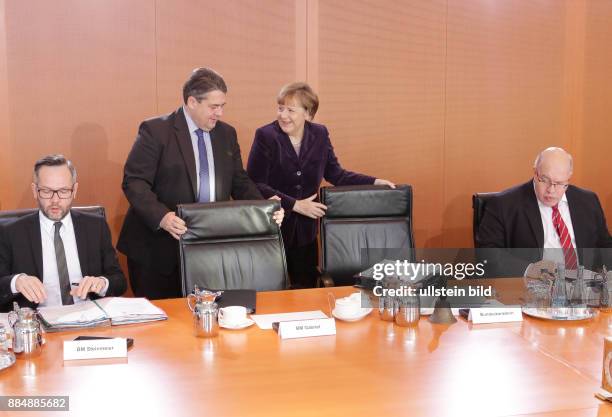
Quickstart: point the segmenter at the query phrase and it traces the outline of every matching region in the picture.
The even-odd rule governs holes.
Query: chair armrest
[[[317,267],[317,271],[318,273],[316,287],[331,287],[335,286],[335,284],[333,278],[328,274],[322,272],[320,268],[321,267]]]
[[[333,279],[328,275],[325,275],[320,277],[321,281],[323,287],[334,287],[335,285],[335,283]]]

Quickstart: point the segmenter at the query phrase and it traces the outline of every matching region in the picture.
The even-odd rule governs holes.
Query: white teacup
[[[345,297],[351,300],[353,302],[359,304],[361,304],[362,296],[361,292],[355,292],[350,295],[351,296]]]
[[[230,325],[235,325],[243,323],[247,317],[247,311],[246,307],[242,306],[230,306],[219,309],[219,320],[225,324]]]
[[[335,312],[338,316],[345,317],[349,317],[355,315],[360,312],[361,304],[361,299],[358,292],[356,297],[354,294],[348,297],[340,298],[336,299],[335,306]]]

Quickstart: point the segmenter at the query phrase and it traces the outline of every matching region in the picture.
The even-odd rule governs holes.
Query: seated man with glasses
[[[513,248],[518,250],[511,253],[524,255],[523,262],[516,266],[522,276],[524,271],[530,276],[537,276],[543,268],[553,271],[555,263],[565,263],[566,269],[575,270],[578,265],[585,265],[589,268],[600,268],[605,261],[601,256],[600,251],[594,251],[589,248],[612,248],[612,241],[601,205],[595,193],[569,184],[573,169],[572,155],[560,148],[552,147],[540,152],[535,161],[533,179],[502,192],[487,202],[482,220],[476,238],[479,248]],[[511,260],[507,257],[498,262],[509,264]]]
[[[72,163],[61,155],[51,155],[38,160],[34,167],[32,188],[33,196],[39,207],[39,211],[22,217],[0,227],[0,311],[11,310],[13,301],[17,301],[20,306],[49,306],[73,304],[86,299],[88,295],[99,296],[118,296],[124,293],[127,287],[127,281],[119,266],[108,226],[103,217],[71,211],[71,206],[77,192],[76,171]]]

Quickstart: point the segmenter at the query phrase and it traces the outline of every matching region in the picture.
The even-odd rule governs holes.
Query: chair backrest
[[[498,192],[488,192],[486,193],[477,193],[473,194],[472,198],[473,216],[473,234],[474,246],[477,247],[477,236],[480,224],[485,212],[486,202],[498,195]]]
[[[35,212],[39,210],[38,208],[30,208],[28,209],[20,209],[16,210],[0,211],[0,225],[8,223],[16,220],[24,216]],[[79,212],[94,214],[101,216],[105,218],[105,211],[104,207],[100,206],[86,206],[82,207],[72,207],[72,210]]]
[[[178,214],[186,223],[188,230],[180,239],[180,249],[181,271],[183,295],[189,294],[196,285],[201,288],[224,290],[229,289],[278,290],[287,288],[287,272],[284,248],[280,228],[272,218],[273,213],[281,208],[277,200],[244,200],[213,203],[201,203],[178,205]]]
[[[402,258],[410,260],[414,257],[414,245],[412,215],[412,188],[408,185],[398,185],[395,190],[385,186],[366,185],[366,186],[321,187],[321,202],[327,206],[326,214],[320,222],[321,249],[321,264],[322,272],[330,276],[336,285],[351,285],[355,282],[354,277],[357,273],[388,257],[402,252]]]

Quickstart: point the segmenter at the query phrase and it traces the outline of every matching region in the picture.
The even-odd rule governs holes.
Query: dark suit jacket
[[[196,203],[197,189],[197,178],[195,158],[190,136],[182,107],[171,114],[145,121],[140,125],[138,135],[125,164],[123,183],[123,190],[130,204],[119,238],[117,247],[123,253],[140,264],[149,265],[162,273],[169,274],[176,268],[178,261],[178,243],[165,231],[159,228],[159,223],[167,212],[176,210],[177,204]],[[261,195],[244,170],[235,129],[228,124],[218,121],[214,129],[210,130],[215,171],[215,201],[223,201],[232,199],[262,199]]]
[[[511,188],[500,193],[487,202],[482,220],[477,235],[477,246],[481,248],[513,248],[513,255],[523,258],[523,262],[515,268],[519,275],[523,274],[527,264],[541,259],[544,242],[544,234],[542,222],[532,179],[524,184]],[[590,250],[590,248],[612,248],[612,241],[607,226],[605,217],[597,195],[591,191],[570,185],[566,192],[580,263],[590,268],[601,267],[602,263],[607,262],[607,256],[602,260],[602,252]],[[524,248],[531,248],[537,250],[524,250]]]
[[[35,212],[0,227],[0,311],[7,311],[12,309],[12,302],[17,301],[20,306],[36,306],[20,294],[16,295],[12,294],[10,287],[11,278],[16,274],[25,273],[43,279],[43,264],[39,212]],[[120,296],[127,290],[127,282],[118,262],[116,254],[112,245],[110,231],[104,217],[73,211],[71,213],[74,228],[80,265],[83,276],[103,276],[108,279],[109,285],[106,296]]]
[[[375,178],[345,170],[340,165],[332,147],[327,129],[324,125],[306,122],[299,156],[298,158],[287,134],[282,131],[277,121],[257,129],[247,165],[248,173],[266,198],[277,195],[281,198],[281,205],[287,211],[281,228],[286,247],[297,247],[307,245],[315,240],[317,231],[317,221],[291,211],[297,199],[303,199],[317,193],[323,178],[334,185],[351,185],[374,184]]]

